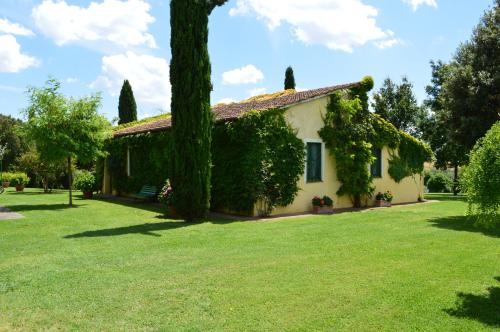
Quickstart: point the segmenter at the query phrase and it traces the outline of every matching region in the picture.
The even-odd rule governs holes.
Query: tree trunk
[[[354,197],[353,207],[356,208],[361,208],[361,195],[359,194],[355,194]]]
[[[68,178],[69,196],[69,206],[72,207],[73,207],[72,190],[72,185],[73,181],[72,176],[71,157],[68,157]]]
[[[459,191],[458,184],[458,165],[455,165],[454,168],[454,175],[453,188],[453,192],[454,196],[457,196]]]

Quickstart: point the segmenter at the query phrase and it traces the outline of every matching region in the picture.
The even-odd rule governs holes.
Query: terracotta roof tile
[[[283,108],[291,105],[331,94],[335,91],[354,87],[359,85],[359,82],[340,85],[304,91],[294,93],[264,100],[217,105],[212,108],[216,121],[224,121],[235,120],[245,113],[254,110],[261,111],[270,109]],[[171,118],[167,118],[152,122],[121,129],[114,132],[114,137],[119,137],[137,134],[164,130],[171,127]]]

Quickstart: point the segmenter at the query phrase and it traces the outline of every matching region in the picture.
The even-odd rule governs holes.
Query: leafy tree
[[[19,127],[22,126],[22,121],[9,116],[4,115],[0,114],[0,145],[6,145],[7,147],[3,162],[3,167],[7,169],[14,165],[15,160],[26,148],[24,143],[18,132]]]
[[[99,115],[97,111],[101,103],[101,95],[94,95],[77,99],[69,99],[60,93],[60,83],[54,79],[50,79],[43,88],[30,87],[28,91],[29,95],[29,105],[26,110],[27,122],[24,129],[27,137],[36,147],[40,155],[40,159],[45,162],[59,162],[63,160],[67,160],[67,169],[69,180],[69,205],[72,206],[72,160],[76,159],[85,163],[104,155],[103,149],[105,140],[108,136],[109,123],[103,116]]]
[[[286,70],[285,74],[284,89],[286,90],[291,89],[295,89],[296,87],[293,68],[290,65]]]
[[[452,128],[450,126],[450,113],[446,105],[447,103],[445,94],[443,92],[443,86],[449,78],[452,69],[451,66],[440,61],[437,62],[431,61],[432,75],[431,84],[426,87],[428,97],[424,102],[425,107],[430,111],[427,116],[420,124],[423,138],[428,142],[435,154],[435,167],[439,169],[446,169],[449,167],[454,168],[453,191],[456,196],[459,190],[458,183],[458,173],[459,167],[465,165],[468,161],[466,148],[454,140]]]
[[[450,64],[450,74],[445,82],[443,91],[444,95],[445,107],[449,112],[449,125],[451,129],[453,141],[462,146],[467,152],[471,150],[479,138],[483,137],[489,128],[499,119],[500,109],[500,54],[500,0],[496,0],[493,8],[485,13],[474,30],[471,39],[459,47],[453,60]]]
[[[45,161],[41,159],[39,153],[33,145],[16,159],[17,168],[35,178],[35,182],[39,185],[41,183],[45,193],[50,192],[58,180],[65,173],[66,169],[64,160],[52,161]]]
[[[134,96],[132,88],[128,80],[125,80],[121,89],[118,108],[119,112],[119,118],[118,125],[123,124],[135,121],[137,120],[137,107]]]
[[[171,183],[175,193],[173,203],[179,215],[189,221],[195,220],[204,217],[209,209],[211,174],[211,141],[212,119],[210,103],[210,94],[212,89],[211,78],[211,67],[208,51],[208,16],[216,6],[224,4],[226,0],[172,0],[170,4],[171,12],[171,42],[172,56],[170,72],[170,76],[172,87],[172,99],[171,103],[172,117],[173,149],[174,155],[171,172]]]
[[[374,102],[372,104],[376,114],[379,114],[382,118],[387,120],[392,123],[395,127],[416,137],[420,137],[420,122],[424,114],[423,110],[419,107],[413,92],[413,85],[403,76],[401,84],[397,84],[389,78],[385,79],[384,83],[380,90],[373,95]]]
[[[500,108],[500,44],[500,0],[496,0],[493,7],[485,13],[474,30],[471,39],[460,46],[451,62],[447,64],[440,62],[431,62],[433,80],[427,88],[428,98],[425,103],[431,111],[430,116],[421,124],[425,139],[429,142],[435,152],[437,160],[436,166],[442,168],[453,167],[455,171],[454,188],[454,193],[458,193],[458,168],[468,163],[468,155],[475,144],[499,118]]]
[[[492,226],[495,224],[500,224],[500,152],[500,122],[497,122],[486,134],[484,138],[480,139],[476,144],[472,151],[469,166],[465,168],[461,181],[462,185],[466,192],[469,205],[468,214],[478,223],[487,226]]]

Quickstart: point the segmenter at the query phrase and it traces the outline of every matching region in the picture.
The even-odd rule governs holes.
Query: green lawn
[[[500,230],[482,230],[471,227],[463,216],[466,206],[462,198],[438,195],[432,197],[443,201],[327,216],[305,217],[252,222],[233,222],[214,220],[201,224],[188,224],[161,218],[159,211],[145,206],[128,206],[111,202],[76,200],[77,208],[68,209],[66,192],[44,195],[32,190],[19,194],[10,191],[0,196],[0,204],[27,216],[21,220],[0,221],[0,330],[217,330],[239,330],[450,331],[469,331],[500,329]]]

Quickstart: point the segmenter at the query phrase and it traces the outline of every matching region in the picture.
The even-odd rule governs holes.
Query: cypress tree
[[[137,120],[137,107],[131,85],[128,80],[125,80],[122,86],[119,98],[119,103],[118,107],[119,115],[119,120],[118,124],[123,124],[135,121]]]
[[[228,0],[171,0],[170,6],[171,20],[171,43],[172,57],[170,71],[170,78],[172,86],[172,97],[171,104],[172,118],[173,158],[170,171],[172,187],[174,191],[173,202],[178,214],[189,222],[205,217],[209,209],[211,173],[211,142],[212,116],[210,104],[210,94],[212,89],[211,78],[211,67],[208,51],[208,16],[215,7],[223,4]]]
[[[295,89],[296,87],[296,86],[293,69],[290,65],[286,70],[285,74],[284,87],[285,90],[291,89]]]

